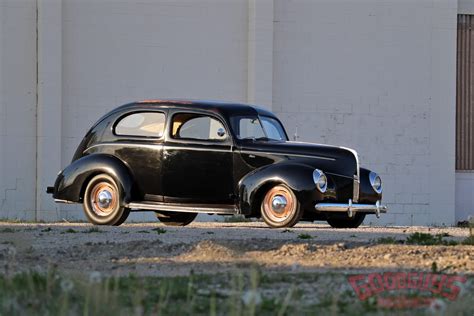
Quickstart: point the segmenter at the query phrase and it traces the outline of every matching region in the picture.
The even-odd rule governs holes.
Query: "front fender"
[[[377,202],[375,201],[381,201],[382,199],[382,193],[378,194],[372,187],[370,180],[369,175],[371,171],[367,169],[361,167],[360,172],[360,191],[359,202],[362,203],[373,204]]]
[[[74,161],[62,171],[59,173],[55,183],[53,197],[56,199],[72,202],[81,202],[83,193],[89,180],[96,175],[104,173],[112,177],[122,187],[124,196],[124,202],[128,204],[137,194],[134,183],[134,179],[133,175],[127,166],[119,159],[113,156],[104,154],[92,154]]]
[[[314,167],[303,164],[283,162],[266,166],[255,170],[251,173],[242,178],[239,182],[240,211],[245,215],[256,214],[259,210],[261,199],[267,190],[273,186],[280,183],[285,184],[292,189],[304,210],[312,205],[312,201],[321,200],[323,197],[321,193],[316,190],[316,186],[313,180],[313,175]]]

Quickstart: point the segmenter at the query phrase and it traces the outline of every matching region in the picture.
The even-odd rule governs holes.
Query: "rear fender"
[[[56,199],[72,202],[82,202],[82,198],[87,184],[93,176],[104,173],[112,177],[120,185],[123,190],[124,203],[130,203],[138,194],[133,175],[129,168],[119,159],[111,155],[99,154],[92,154],[74,161],[58,174],[55,184],[53,196]]]

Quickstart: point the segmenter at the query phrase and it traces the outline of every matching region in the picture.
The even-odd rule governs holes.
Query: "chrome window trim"
[[[156,110],[136,110],[134,111],[127,112],[121,115],[117,118],[115,120],[111,127],[112,129],[112,134],[118,137],[142,139],[163,139],[167,126],[166,127],[167,120],[167,116],[164,111]],[[164,122],[163,129],[160,135],[145,135],[125,134],[117,133],[116,130],[117,126],[126,118],[138,114],[143,114],[141,113],[148,114],[162,114],[164,117]]]

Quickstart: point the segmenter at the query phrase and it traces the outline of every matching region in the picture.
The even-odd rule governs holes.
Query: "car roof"
[[[276,116],[270,111],[260,106],[242,103],[234,102],[215,101],[205,100],[170,99],[150,99],[127,104],[121,106],[114,110],[114,112],[138,108],[142,109],[147,108],[153,108],[157,109],[162,108],[169,108],[190,109],[188,110],[199,109],[213,112],[217,112],[223,115],[227,116],[231,114],[256,114],[274,117]]]

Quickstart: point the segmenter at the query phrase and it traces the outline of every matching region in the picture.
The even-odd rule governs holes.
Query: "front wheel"
[[[281,184],[273,187],[266,193],[262,201],[261,208],[261,215],[266,224],[274,228],[293,227],[300,219],[302,215],[302,211],[299,203],[293,191],[288,186]]]
[[[86,216],[90,222],[96,225],[106,225],[117,226],[123,223],[127,218],[130,212],[130,209],[124,207],[122,201],[123,195],[123,191],[121,188],[111,176],[104,174],[100,174],[91,179],[86,188],[83,199],[83,208]]]
[[[335,216],[329,217],[328,216],[327,221],[331,227],[336,228],[356,228],[360,226],[364,220],[366,215],[366,214],[361,213],[357,213],[351,218],[346,215],[342,216]]]
[[[169,226],[185,226],[189,224],[196,218],[198,214],[197,213],[179,212],[155,212],[157,217],[164,225]]]

